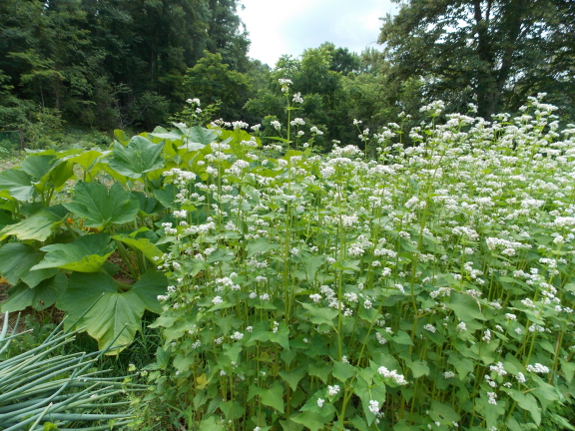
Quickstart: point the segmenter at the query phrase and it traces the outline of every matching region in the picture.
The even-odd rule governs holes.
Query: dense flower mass
[[[575,125],[559,133],[550,107],[535,98],[521,117],[498,116],[492,124],[478,118],[453,115],[441,122],[442,102],[423,107],[431,121],[401,135],[411,136],[412,144],[399,143],[399,126],[392,124],[380,134],[362,130],[365,141],[379,144],[377,159],[370,159],[356,146],[336,146],[324,157],[309,151],[291,151],[282,158],[269,157],[267,151],[240,145],[242,140],[214,143],[190,156],[189,175],[173,169],[164,180],[174,187],[175,204],[162,241],[169,246],[161,264],[176,288],[162,296],[165,311],[158,321],[173,358],[174,374],[169,371],[156,384],[177,388],[178,399],[190,400],[190,411],[208,412],[218,420],[258,427],[280,427],[278,420],[305,426],[320,423],[328,429],[409,429],[409,422],[420,429],[504,429],[520,429],[519,422],[540,426],[543,407],[560,401],[562,391],[552,385],[566,385],[572,379],[574,286],[571,277],[575,269]],[[303,125],[303,120],[293,119],[293,126]],[[287,90],[291,82],[279,82]]]

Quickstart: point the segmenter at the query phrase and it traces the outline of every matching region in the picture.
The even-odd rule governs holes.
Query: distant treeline
[[[486,0],[412,0],[402,3],[398,14],[384,18],[379,39],[383,51],[370,48],[358,55],[327,42],[296,57],[283,56],[274,69],[248,57],[249,38],[237,13],[240,0],[1,0],[0,5],[0,127],[14,129],[53,130],[63,126],[109,131],[115,128],[147,129],[170,122],[190,98],[200,98],[206,117],[263,124],[264,133],[277,133],[269,124],[274,120],[286,121],[286,104],[291,102],[282,91],[277,79],[291,79],[290,94],[300,93],[304,100],[290,118],[303,118],[296,125],[303,143],[314,125],[325,133],[316,137],[327,147],[333,139],[362,145],[357,135],[365,129],[380,130],[399,117],[413,125],[421,121],[420,107],[439,98],[445,102],[446,112],[472,112],[488,120],[497,112],[515,113],[528,97],[546,91],[548,101],[559,106],[563,121],[575,121],[575,2],[567,0]],[[351,126],[355,118],[363,120],[359,131]]]

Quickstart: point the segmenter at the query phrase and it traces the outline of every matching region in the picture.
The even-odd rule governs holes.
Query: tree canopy
[[[379,42],[385,44],[387,57],[393,66],[393,75],[400,80],[417,77],[423,80],[422,95],[425,100],[442,99],[450,104],[452,109],[465,111],[467,103],[477,103],[479,115],[489,119],[498,110],[517,108],[517,100],[525,101],[526,96],[538,91],[548,91],[552,97],[572,104],[575,91],[573,80],[575,58],[574,3],[568,0],[412,0],[402,3],[398,14],[384,19]]]
[[[297,132],[304,143],[314,125],[324,132],[315,148],[328,148],[333,140],[363,145],[353,119],[363,120],[360,132],[382,130],[400,114],[412,125],[421,121],[420,107],[438,99],[445,101],[447,112],[467,112],[471,103],[477,106],[479,115],[489,120],[494,113],[505,111],[513,113],[531,96],[541,92],[549,93],[546,100],[560,107],[563,121],[575,121],[575,2],[567,0],[393,0],[401,4],[397,14],[384,18],[379,38],[383,51],[371,48],[357,54],[329,42],[305,50],[300,56],[282,56],[273,69],[247,56],[250,40],[237,12],[241,0],[1,0],[0,5],[0,128],[41,129],[38,125],[75,127],[109,131],[116,128],[150,129],[167,123],[184,107],[186,99],[201,98],[205,120],[210,113],[229,121],[270,124],[276,119],[287,121],[286,98],[278,79],[291,79],[290,92],[302,95],[303,103],[291,107],[290,113],[306,122]]]
[[[35,111],[51,110],[75,124],[107,129],[118,127],[135,126],[153,127],[163,121],[189,97],[185,92],[185,74],[208,52],[221,55],[232,70],[245,72],[249,66],[247,55],[249,42],[236,12],[238,0],[4,0],[0,4],[0,73],[3,89],[18,99],[28,102],[26,115],[29,119]],[[22,121],[22,116],[5,114],[1,126],[13,126]]]

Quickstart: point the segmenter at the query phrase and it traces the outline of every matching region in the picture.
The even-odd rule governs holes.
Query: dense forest
[[[357,131],[348,126],[357,118],[363,120],[362,128],[380,130],[404,113],[403,119],[417,125],[421,118],[419,108],[433,100],[444,100],[448,112],[475,112],[487,120],[496,112],[516,112],[529,96],[542,92],[549,93],[546,100],[558,106],[563,121],[575,121],[575,4],[568,0],[514,1],[448,0],[413,0],[401,3],[398,14],[384,18],[379,39],[383,51],[368,49],[358,54],[327,42],[319,47],[307,49],[299,57],[283,56],[273,68],[248,57],[249,35],[237,14],[240,0],[3,0],[0,4],[0,130],[24,129],[29,139],[68,128],[109,132],[114,129],[148,130],[174,120],[189,98],[200,98],[205,120],[245,121],[252,125],[260,123],[272,134],[271,121],[285,118],[286,98],[277,79],[292,79],[291,91],[304,97],[297,114],[306,122],[298,128],[305,134],[314,126],[323,131],[323,144],[336,140],[358,143]]]

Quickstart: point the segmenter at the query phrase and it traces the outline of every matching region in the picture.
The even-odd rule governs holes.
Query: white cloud
[[[338,47],[347,47],[352,51],[359,52],[369,46],[375,47],[381,24],[379,18],[395,11],[396,7],[388,0],[291,0],[287,2],[283,0],[242,0],[246,9],[238,13],[246,25],[252,43],[249,55],[273,66],[279,57],[284,54],[296,56],[302,54],[305,49],[314,48],[325,42],[332,42]]]

